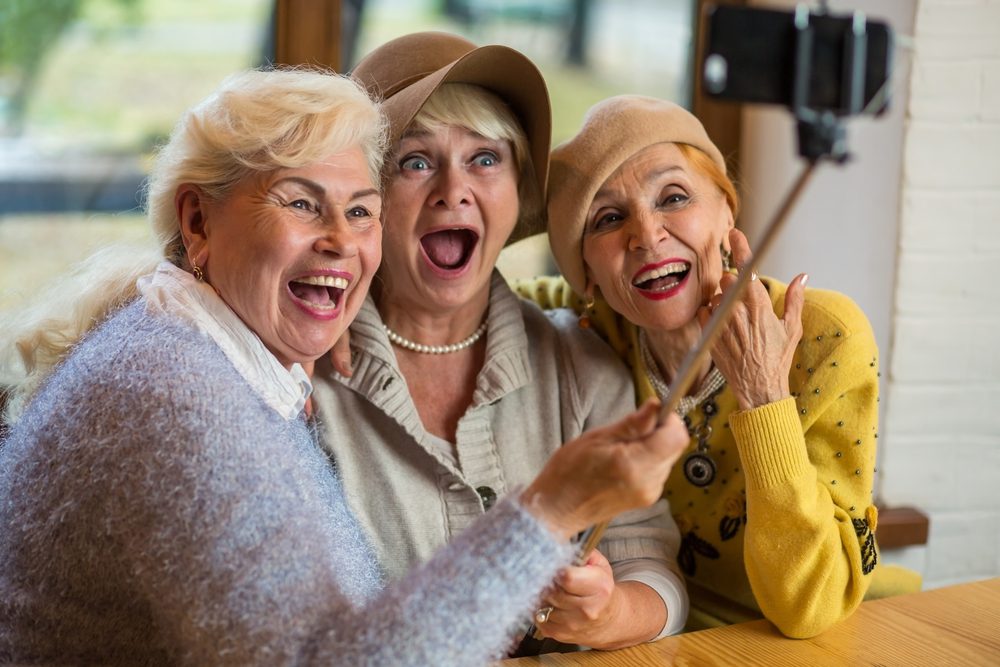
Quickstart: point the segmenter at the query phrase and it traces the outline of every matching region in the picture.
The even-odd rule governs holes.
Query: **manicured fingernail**
[[[808,274],[803,274],[802,278],[800,280],[800,284],[804,287],[807,283],[809,278]]]

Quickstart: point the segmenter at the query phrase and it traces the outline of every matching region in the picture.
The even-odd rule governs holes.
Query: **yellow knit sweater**
[[[874,536],[878,514],[871,500],[877,441],[878,357],[873,332],[864,314],[849,298],[835,292],[807,289],[802,317],[804,332],[789,375],[791,398],[742,412],[727,385],[715,399],[720,412],[710,419],[709,454],[718,469],[714,480],[702,489],[688,482],[679,463],[664,487],[682,537],[678,560],[691,588],[691,629],[746,620],[762,613],[789,637],[812,637],[851,613],[866,595],[878,557]],[[645,373],[637,340],[638,329],[599,300],[590,315],[594,328],[632,368],[638,401],[655,394]],[[516,291],[544,308],[569,307],[581,313],[584,303],[562,278],[545,277],[516,283]],[[782,316],[786,285],[764,278],[777,315]],[[696,426],[705,418],[699,407],[688,415]],[[688,452],[694,452],[697,442],[693,437]]]

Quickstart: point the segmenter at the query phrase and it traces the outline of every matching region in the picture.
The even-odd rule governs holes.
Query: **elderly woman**
[[[231,665],[329,664],[418,665],[480,664],[503,653],[509,627],[536,605],[542,589],[572,556],[568,538],[593,521],[652,502],[683,444],[682,430],[654,429],[654,405],[562,448],[535,481],[474,525],[424,567],[385,589],[377,563],[302,412],[310,384],[301,367],[327,352],[358,312],[381,256],[380,195],[377,187],[385,121],[362,89],[348,79],[303,70],[238,74],[184,117],[161,153],[151,176],[148,215],[160,243],[159,263],[133,287],[140,260],[127,270],[103,254],[85,284],[67,283],[59,294],[78,309],[38,315],[33,333],[17,339],[26,366],[45,378],[30,399],[0,450],[0,653],[3,662]],[[105,314],[106,318],[81,339],[82,329]]]
[[[698,627],[736,621],[761,612],[788,636],[812,637],[851,613],[866,594],[877,557],[874,536],[876,511],[871,499],[877,435],[877,351],[869,322],[855,304],[839,293],[805,289],[806,275],[797,276],[788,286],[767,277],[752,282],[680,408],[692,438],[682,463],[671,474],[664,490],[682,534],[679,560],[691,590],[691,626]],[[553,151],[548,211],[550,243],[564,279],[544,279],[519,285],[521,292],[547,306],[574,305],[631,367],[638,397],[665,396],[681,362],[699,338],[711,308],[737,280],[730,268],[746,265],[751,259],[745,237],[733,229],[738,200],[721,155],[696,118],[678,105],[645,97],[622,95],[591,108],[578,135]]]
[[[348,501],[367,530],[389,575],[396,577],[427,558],[516,487],[530,480],[554,451],[589,428],[613,421],[633,408],[634,400],[626,368],[592,333],[580,331],[570,311],[546,314],[515,296],[494,267],[503,245],[532,231],[539,216],[547,171],[550,125],[547,91],[540,73],[524,56],[503,46],[476,47],[464,39],[443,33],[417,33],[388,42],[361,61],[352,74],[383,99],[390,122],[390,155],[385,177],[383,265],[351,331],[354,375],[347,377],[318,364],[315,399],[319,415],[329,427],[323,436],[344,485]],[[546,604],[554,608],[540,628],[551,639],[603,648],[626,646],[681,629],[688,604],[674,557],[680,538],[662,503],[653,509],[619,519],[588,565],[562,572]]]

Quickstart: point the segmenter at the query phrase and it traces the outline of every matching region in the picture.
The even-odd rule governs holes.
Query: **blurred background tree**
[[[123,12],[122,21],[134,23],[138,20],[141,0],[4,0],[0,5],[0,136],[19,136],[23,131],[27,107],[44,66],[46,57],[66,30],[80,15],[86,3],[97,2],[115,5]]]

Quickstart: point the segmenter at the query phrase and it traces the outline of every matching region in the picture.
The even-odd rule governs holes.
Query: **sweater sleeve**
[[[422,567],[384,590],[371,581],[370,553],[322,456],[307,438],[291,438],[260,403],[238,394],[250,392],[201,358],[199,376],[180,363],[156,376],[156,384],[124,396],[107,396],[115,406],[101,417],[104,424],[128,424],[126,436],[118,432],[115,472],[106,478],[104,492],[114,499],[107,522],[121,541],[121,556],[164,639],[180,664],[278,665],[283,664],[420,665],[480,665],[504,654],[512,628],[530,614],[542,589],[570,558],[572,552],[513,500],[504,501]],[[293,422],[288,429],[304,433],[305,425]]]
[[[873,334],[862,312],[845,297],[827,295],[806,304],[803,319],[805,333],[794,358],[790,384],[793,397],[729,416],[746,476],[747,518],[744,551],[745,565],[753,593],[766,617],[788,636],[798,638],[812,637],[850,614],[864,598],[877,557],[874,539],[876,516],[871,500],[874,471],[877,412],[877,353]]]

